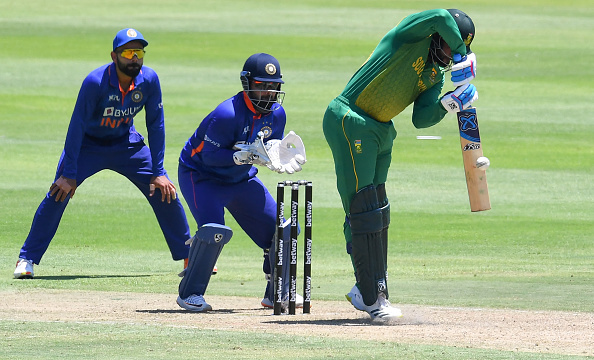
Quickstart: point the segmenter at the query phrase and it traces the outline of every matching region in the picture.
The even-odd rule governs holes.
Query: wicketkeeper
[[[240,74],[243,91],[219,104],[210,114],[206,116],[184,146],[179,159],[178,178],[181,191],[199,228],[191,240],[188,268],[179,286],[178,306],[188,310],[201,312],[213,309],[203,297],[208,286],[213,268],[222,249],[231,239],[233,232],[225,223],[226,208],[245,232],[266,253],[263,268],[268,280],[262,306],[271,308],[274,300],[270,276],[275,259],[269,259],[275,252],[273,239],[276,233],[276,202],[267,189],[256,175],[258,170],[254,165],[266,167],[279,173],[293,173],[299,171],[306,160],[305,148],[300,137],[291,131],[283,137],[286,121],[286,115],[282,105],[285,94],[280,88],[283,83],[279,61],[269,54],[257,53],[247,59]],[[302,306],[303,302],[301,297],[297,302]]]

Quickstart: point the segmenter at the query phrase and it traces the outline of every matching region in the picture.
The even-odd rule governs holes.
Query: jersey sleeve
[[[72,179],[76,179],[77,173],[77,163],[87,123],[92,118],[95,107],[97,103],[97,99],[100,95],[100,85],[98,81],[91,76],[87,76],[81,86],[71,118],[66,137],[64,148],[64,155],[63,164],[64,168],[62,176]]]
[[[414,103],[412,118],[413,125],[417,128],[426,128],[434,125],[440,122],[447,113],[447,112],[440,103],[440,97],[443,85],[443,80],[441,83],[437,84],[420,94]]]
[[[164,164],[165,144],[165,127],[164,112],[162,100],[162,93],[158,76],[151,69],[150,94],[145,104],[146,125],[147,126],[149,147],[151,154],[153,176],[161,176],[165,174]]]
[[[205,127],[203,130],[203,145],[200,153],[203,164],[207,166],[216,167],[227,167],[236,165],[233,159],[233,154],[236,150],[232,149],[238,137],[237,132],[237,126],[243,124],[236,121],[235,114],[231,106],[231,102],[227,101],[218,106],[213,112],[211,112],[203,122]]]
[[[434,9],[412,14],[403,19],[397,26],[397,40],[404,43],[415,43],[437,32],[446,42],[452,50],[452,54],[457,53],[462,55],[466,55],[466,48],[457,25],[450,13],[444,9]]]

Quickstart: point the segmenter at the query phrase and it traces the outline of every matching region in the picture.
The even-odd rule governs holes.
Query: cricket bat
[[[472,107],[457,113],[461,147],[469,199],[471,211],[473,212],[489,210],[491,208],[486,176],[486,171],[477,167],[477,159],[483,156],[483,150],[481,144],[476,108]]]

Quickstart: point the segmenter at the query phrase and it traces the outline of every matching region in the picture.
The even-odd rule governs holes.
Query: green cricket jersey
[[[381,122],[387,122],[404,110],[407,106],[414,102],[413,123],[418,128],[429,127],[439,122],[447,112],[438,104],[444,81],[443,72],[437,64],[426,64],[432,34],[439,33],[452,50],[452,54],[457,53],[466,56],[466,48],[455,21],[446,9],[436,9],[413,14],[405,18],[395,27],[385,35],[368,59],[351,78],[341,95],[369,116]]]

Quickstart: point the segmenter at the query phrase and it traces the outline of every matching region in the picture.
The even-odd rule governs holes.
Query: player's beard
[[[119,59],[116,59],[117,65],[120,71],[124,73],[124,74],[133,78],[135,78],[140,72],[142,65],[135,63],[126,64],[122,63]]]

